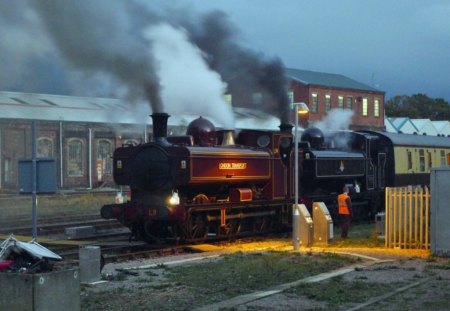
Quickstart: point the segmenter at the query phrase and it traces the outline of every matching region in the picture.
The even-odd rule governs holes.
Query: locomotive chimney
[[[165,141],[167,136],[167,121],[170,116],[169,114],[165,113],[154,113],[151,115],[153,122],[153,135],[154,141],[158,142]]]
[[[222,144],[220,145],[224,146],[235,145],[234,135],[234,131],[232,130],[228,130],[223,133],[223,135]]]
[[[292,124],[288,123],[281,123],[279,127],[281,132],[285,132],[292,133],[292,130],[294,126]]]

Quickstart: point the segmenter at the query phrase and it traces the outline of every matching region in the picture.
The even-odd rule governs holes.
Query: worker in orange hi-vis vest
[[[339,195],[338,196],[338,210],[339,218],[341,229],[341,237],[343,238],[347,238],[351,220],[352,214],[352,204],[350,196],[348,195],[349,189],[345,186],[343,189],[343,193]]]

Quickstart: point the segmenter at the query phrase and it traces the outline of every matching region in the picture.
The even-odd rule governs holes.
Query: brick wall
[[[293,82],[290,84],[290,88],[294,93],[294,102],[305,102],[311,108],[312,98],[312,94],[317,94],[318,102],[318,108],[317,112],[310,111],[309,121],[312,122],[323,119],[327,112],[325,108],[325,95],[330,95],[331,101],[331,108],[338,108],[338,97],[342,96],[344,100],[344,108],[347,104],[347,98],[351,97],[353,106],[352,109],[354,113],[351,122],[351,129],[375,129],[380,130],[384,129],[384,92],[379,92],[361,91],[345,89],[336,89],[317,86],[307,86],[297,82]],[[377,98],[379,102],[379,117],[374,116],[374,102]],[[367,98],[367,116],[363,116],[363,98]]]

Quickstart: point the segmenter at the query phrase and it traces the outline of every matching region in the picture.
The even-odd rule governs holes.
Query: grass
[[[248,253],[239,253],[225,255],[222,259],[200,264],[195,264],[186,266],[170,267],[163,266],[165,278],[158,283],[143,287],[138,286],[142,283],[142,277],[137,277],[135,285],[131,284],[119,294],[115,292],[113,296],[107,292],[91,292],[87,295],[83,295],[82,310],[188,310],[243,294],[265,289],[278,284],[286,283],[323,272],[335,269],[356,262],[353,258],[331,254],[322,254],[314,255],[286,252]],[[120,303],[127,300],[126,306]]]
[[[327,309],[334,309],[346,303],[361,303],[366,301],[372,297],[380,296],[394,290],[402,284],[398,282],[387,284],[369,282],[365,282],[360,280],[352,281],[346,281],[341,277],[336,277],[324,282],[302,284],[294,288],[287,290],[286,293],[294,294],[298,296],[304,296],[310,299],[326,302],[328,304]]]
[[[100,208],[105,204],[109,204],[114,202],[114,194],[108,193],[85,193],[83,194],[63,195],[59,194],[53,195],[38,196],[37,201],[37,208],[38,218],[60,217],[85,214],[99,214]],[[31,196],[28,195],[24,196],[15,196],[11,198],[4,197],[0,198],[0,210],[2,211],[0,220],[4,220],[22,218],[31,218],[32,210],[32,201]]]

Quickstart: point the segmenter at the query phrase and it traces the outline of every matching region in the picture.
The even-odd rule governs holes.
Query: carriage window
[[[71,139],[68,143],[67,150],[68,148],[68,155],[67,159],[68,175],[71,176],[83,176],[83,143],[81,139]]]
[[[99,176],[106,175],[111,175],[112,171],[112,143],[108,140],[104,140],[104,139],[98,141],[97,159],[97,171]]]
[[[431,152],[427,152],[428,160],[428,167],[429,171],[431,169],[433,164],[432,163],[432,156]]]
[[[40,157],[53,157],[53,143],[51,139],[47,137],[42,137],[38,139],[37,144],[37,156]]]
[[[421,149],[419,151],[419,171],[421,172],[425,172],[425,158],[424,151],[425,150]]]
[[[410,170],[412,169],[412,155],[411,151],[407,151],[407,158],[408,164],[406,165],[408,165],[407,169]]]
[[[440,150],[440,164],[441,166],[445,166],[446,165],[446,161],[445,150]]]

